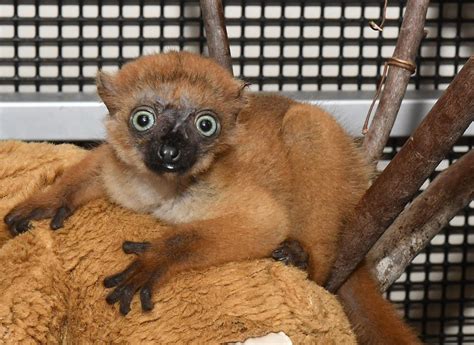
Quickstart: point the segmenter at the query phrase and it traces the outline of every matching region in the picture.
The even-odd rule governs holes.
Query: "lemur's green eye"
[[[145,131],[151,128],[155,123],[155,116],[151,111],[145,110],[142,109],[137,111],[132,115],[131,122],[134,128],[139,131]]]
[[[203,113],[197,116],[195,120],[195,125],[200,134],[207,137],[210,137],[214,135],[219,132],[220,128],[220,125],[217,119],[212,113],[208,112],[203,112]]]

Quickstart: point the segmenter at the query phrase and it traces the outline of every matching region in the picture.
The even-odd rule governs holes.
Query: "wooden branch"
[[[210,57],[214,58],[217,62],[233,74],[231,57],[224,17],[224,12],[222,2],[219,0],[200,0],[200,4],[204,22],[208,46]]]
[[[364,139],[363,145],[367,153],[367,158],[369,162],[375,162],[380,158],[393,126],[396,118],[412,72],[397,65],[391,64],[388,70],[388,74],[383,87],[378,107],[373,119],[370,127]],[[415,58],[424,34],[424,26],[429,0],[408,0],[396,47],[393,54],[393,58],[409,62],[413,62]]]
[[[377,240],[398,215],[414,195],[425,180],[474,119],[474,57],[471,57],[443,94],[417,129],[390,163],[364,195],[356,207],[355,216],[347,225],[341,239],[341,250],[338,255],[331,275],[327,283],[328,291],[336,292],[354,270]]]
[[[379,282],[381,291],[385,291],[395,280],[399,278],[411,261],[454,216],[474,198],[474,150],[471,150],[441,174],[429,185],[427,189],[416,198],[410,206],[406,208],[386,231],[370,251],[368,255],[368,261],[372,263]]]

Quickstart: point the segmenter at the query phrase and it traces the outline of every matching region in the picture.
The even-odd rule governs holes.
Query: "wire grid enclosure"
[[[3,0],[0,4],[0,92],[95,92],[94,80],[97,69],[114,70],[127,61],[142,54],[177,49],[206,53],[206,42],[198,1],[159,0],[62,0]],[[293,1],[253,0],[241,1],[223,0],[235,75],[252,83],[253,90],[315,91],[320,90],[374,90],[385,61],[393,53],[406,1],[389,1],[384,32],[379,34],[368,27],[368,20],[379,21],[384,1],[375,0],[357,1]],[[470,203],[412,264],[387,293],[412,325],[418,329],[423,340],[429,343],[474,343],[474,206]],[[429,8],[426,25],[428,35],[423,41],[417,60],[417,73],[412,77],[409,89],[444,89],[474,50],[474,0],[433,0]],[[473,148],[474,138],[463,138],[437,169],[444,169],[463,153]],[[378,167],[383,168],[403,143],[405,138],[392,138],[386,148],[384,158]]]
[[[75,92],[80,91],[94,91],[94,78],[98,68],[112,69],[141,54],[172,49],[184,49],[205,53],[205,39],[198,1],[156,0],[94,0],[59,1],[47,0],[2,0],[0,7],[0,92],[55,91]],[[387,21],[382,35],[367,26],[369,19],[379,20],[383,1],[290,1],[254,0],[240,1],[226,0],[224,4],[235,74],[254,84],[256,90],[344,90],[373,89],[384,62],[393,52],[402,18],[405,1],[390,1],[387,11]],[[474,37],[474,2],[466,0],[433,1],[428,12],[426,27],[428,31],[417,60],[418,72],[412,79],[411,88],[436,89],[445,87],[473,51]]]
[[[387,297],[394,302],[410,324],[417,329],[425,342],[432,344],[474,344],[474,200],[457,214],[450,222],[413,261],[407,268],[405,272],[387,291]],[[456,160],[474,147],[474,137],[462,137],[421,188],[422,191],[428,186],[429,182]],[[383,169],[399,150],[407,138],[391,138],[388,142],[378,168]]]

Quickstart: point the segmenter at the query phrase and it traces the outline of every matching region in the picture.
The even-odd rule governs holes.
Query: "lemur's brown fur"
[[[58,228],[73,211],[91,199],[105,195],[119,204],[137,211],[150,213],[169,224],[161,237],[145,243],[124,243],[124,251],[137,254],[136,260],[123,272],[105,279],[106,287],[116,287],[107,298],[109,303],[120,302],[120,311],[127,314],[132,296],[139,290],[143,309],[151,308],[151,291],[177,272],[235,261],[269,257],[283,240],[292,239],[298,240],[309,254],[309,271],[311,279],[322,285],[327,278],[339,247],[345,244],[338,242],[342,229],[356,203],[368,186],[369,170],[361,153],[350,138],[331,116],[318,107],[296,102],[281,96],[248,93],[244,89],[244,85],[211,60],[194,54],[173,52],[165,54],[145,56],[127,64],[116,75],[98,74],[98,92],[110,112],[106,122],[108,142],[94,150],[82,162],[70,168],[48,189],[14,208],[5,219],[13,233],[25,231],[31,219],[53,217],[52,228]],[[202,109],[211,109],[220,122],[220,132],[215,139],[202,139],[193,164],[178,172],[158,172],[150,168],[155,162],[147,156],[155,143],[145,135],[135,133],[129,119],[136,108],[143,105],[154,107],[159,104],[156,111],[157,131],[154,138],[159,141],[173,131],[165,126],[165,121],[174,121],[185,112],[192,117]],[[398,318],[392,308],[378,293],[364,267],[349,281],[353,293],[341,297],[360,340],[364,343],[402,344],[417,343],[417,338]],[[195,133],[186,128],[179,140],[194,140]]]

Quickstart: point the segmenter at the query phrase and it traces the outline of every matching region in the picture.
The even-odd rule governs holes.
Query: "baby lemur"
[[[309,255],[309,277],[322,286],[327,278],[339,247],[345,245],[339,241],[343,225],[368,185],[369,168],[351,139],[329,114],[319,108],[276,95],[257,94],[246,91],[244,82],[235,79],[225,70],[210,59],[184,51],[145,56],[127,64],[116,74],[99,73],[97,79],[98,92],[108,109],[109,115],[106,120],[107,142],[92,151],[78,164],[67,169],[53,185],[15,207],[5,218],[11,232],[17,234],[28,230],[31,219],[52,218],[51,227],[56,230],[81,205],[95,198],[106,196],[120,205],[137,211],[151,214],[167,224],[160,237],[141,243],[125,242],[123,248],[126,253],[133,253],[138,256],[124,271],[105,279],[105,287],[115,289],[106,297],[109,304],[119,302],[122,315],[128,313],[132,298],[138,291],[143,311],[153,308],[151,292],[182,270],[199,269],[228,262],[269,257],[283,240],[298,240]],[[354,294],[342,300],[361,343],[416,343],[416,338],[378,293],[363,266],[355,276]]]

